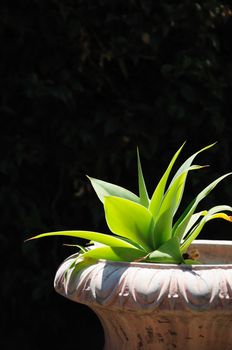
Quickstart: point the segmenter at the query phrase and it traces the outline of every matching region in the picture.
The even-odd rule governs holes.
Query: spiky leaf
[[[182,244],[180,249],[182,253],[184,253],[192,242],[195,240],[203,228],[207,221],[214,219],[219,218],[232,222],[232,216],[230,216],[220,211],[223,210],[228,211],[232,211],[232,207],[223,205],[221,206],[216,206],[210,209],[207,213],[201,220],[189,233]]]
[[[187,170],[180,174],[169,188],[164,197],[159,210],[156,217],[155,224],[153,244],[154,249],[156,249],[172,237],[172,232],[173,218],[176,212],[176,209],[179,205],[183,193],[187,175],[189,170],[193,170],[198,169],[203,167],[199,166],[190,166]]]
[[[147,209],[149,206],[150,201],[149,198],[145,182],[143,175],[142,167],[141,165],[139,153],[139,149],[137,147],[137,155],[138,171],[139,189],[140,204],[146,207]]]
[[[163,244],[156,250],[149,254],[147,258],[147,261],[153,262],[166,263],[176,263],[178,264],[183,262],[183,258],[181,253],[180,251],[180,247],[178,239],[176,237],[172,237],[171,239],[167,241]]]
[[[103,259],[115,261],[133,261],[137,259],[142,258],[145,254],[144,250],[133,248],[118,247],[114,247],[104,246],[106,247],[101,247],[90,250],[82,255],[83,258],[90,258],[98,260],[99,259]]]
[[[173,178],[170,184],[170,187],[172,184],[180,174],[187,170],[191,165],[196,156],[202,152],[212,147],[216,144],[216,142],[214,143],[209,145],[201,149],[188,158],[181,166],[176,173]]]
[[[160,208],[163,198],[167,181],[170,173],[174,164],[182,149],[185,143],[184,143],[175,154],[172,159],[167,169],[156,187],[151,199],[149,207],[149,209],[153,215],[156,220],[156,216]]]
[[[228,176],[232,174],[232,173],[228,173],[224,175],[215,180],[199,193],[196,197],[189,205],[173,227],[173,235],[177,236],[180,241],[183,237],[183,236],[186,232],[186,228],[192,216],[198,205],[219,183],[221,181]]]
[[[131,242],[129,242],[119,237],[91,231],[78,231],[73,230],[69,231],[63,231],[51,232],[40,234],[29,239],[28,240],[51,236],[67,236],[85,239],[95,241],[100,243],[103,244],[114,247],[133,248],[136,246]]]
[[[91,183],[98,197],[101,201],[103,204],[104,202],[104,198],[107,196],[114,196],[127,199],[133,201],[137,203],[140,203],[140,198],[132,192],[120,186],[110,183],[91,177],[87,176]]]
[[[111,231],[116,234],[127,238],[141,245],[146,251],[150,251],[151,247],[150,242],[151,233],[153,229],[153,218],[151,214],[148,209],[141,205],[128,200],[117,197],[110,196],[105,198],[105,202],[104,204],[106,219],[108,225]]]

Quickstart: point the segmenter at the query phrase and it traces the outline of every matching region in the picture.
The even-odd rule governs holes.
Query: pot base
[[[104,350],[198,350],[232,350],[232,333],[229,331],[232,324],[232,319],[231,315],[226,316],[210,312],[196,315],[190,313],[186,315],[186,312],[172,312],[166,313],[154,312],[146,314],[119,311],[117,312],[101,308],[94,308],[93,310],[99,318],[103,326],[105,337],[105,343]]]

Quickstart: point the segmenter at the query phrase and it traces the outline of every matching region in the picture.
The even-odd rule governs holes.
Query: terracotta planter
[[[191,266],[167,264],[127,263],[100,260],[94,265],[88,267],[77,274],[73,271],[68,272],[65,280],[64,275],[67,268],[73,260],[74,255],[64,261],[58,270],[55,279],[55,288],[57,292],[74,301],[88,305],[98,316],[104,329],[105,337],[105,350],[137,350],[142,349],[169,350],[173,349],[188,350],[232,350],[232,344],[232,241],[221,241],[199,240],[192,245],[199,250],[201,260],[204,264]]]

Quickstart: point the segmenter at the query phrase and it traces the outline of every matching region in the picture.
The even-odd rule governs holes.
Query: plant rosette
[[[85,246],[77,245],[79,251],[64,261],[58,269],[55,279],[55,288],[59,293],[72,300],[88,305],[99,317],[105,331],[105,349],[182,349],[195,350],[197,346],[201,349],[232,349],[232,337],[229,333],[227,325],[232,322],[232,267],[230,258],[232,253],[232,243],[219,241],[201,241],[196,239],[206,223],[214,219],[223,219],[232,222],[232,217],[224,212],[232,212],[232,207],[227,205],[219,205],[207,210],[196,211],[199,203],[224,179],[231,173],[223,175],[212,182],[195,197],[181,214],[177,216],[189,172],[201,169],[206,166],[192,165],[196,156],[214,145],[212,144],[191,155],[179,168],[170,180],[170,173],[184,145],[176,152],[150,198],[147,191],[140,161],[139,151],[137,150],[139,196],[117,185],[94,178],[88,177],[96,193],[103,205],[107,224],[112,234],[107,234],[90,231],[73,230],[44,233],[31,238],[29,240],[50,236],[70,236],[88,240],[90,242]]]

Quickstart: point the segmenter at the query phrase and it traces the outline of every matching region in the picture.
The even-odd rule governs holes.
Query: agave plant
[[[124,188],[92,177],[88,177],[104,208],[106,221],[112,234],[106,234],[97,232],[76,230],[43,233],[29,239],[59,235],[76,237],[90,241],[85,247],[77,245],[79,250],[75,263],[77,269],[92,263],[99,259],[118,261],[140,261],[158,263],[193,264],[198,262],[190,259],[186,253],[190,245],[197,237],[206,223],[213,219],[219,218],[232,221],[232,216],[227,215],[224,211],[232,212],[232,206],[220,205],[207,210],[196,211],[198,204],[214,189],[217,184],[232,173],[226,174],[218,178],[201,191],[189,204],[183,212],[176,218],[177,211],[181,202],[188,174],[191,170],[198,170],[205,166],[191,165],[198,154],[214,145],[212,144],[191,155],[179,168],[171,180],[169,179],[172,168],[184,145],[184,143],[175,154],[150,198],[147,191],[144,179],[138,149],[137,152],[139,196]]]

